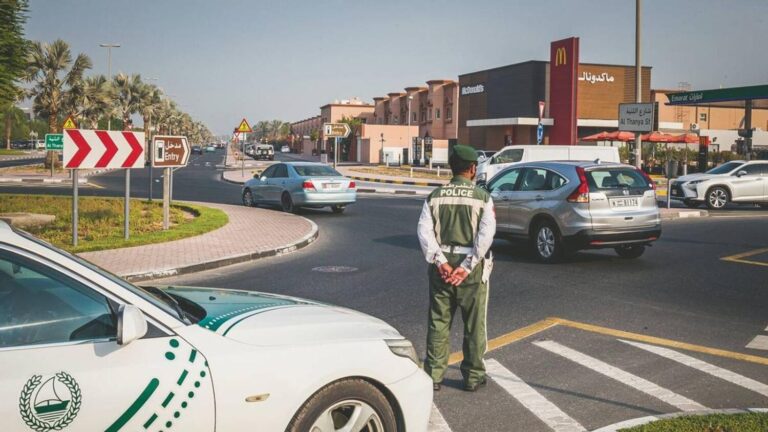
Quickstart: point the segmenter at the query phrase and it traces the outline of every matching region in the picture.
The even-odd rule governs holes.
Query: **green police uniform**
[[[435,383],[440,383],[446,371],[450,349],[449,345],[450,329],[456,310],[460,310],[464,324],[463,355],[461,370],[466,385],[472,387],[483,381],[485,377],[485,366],[483,360],[487,345],[486,318],[490,264],[485,257],[495,235],[495,217],[492,200],[486,190],[475,186],[468,178],[457,176],[448,184],[433,191],[426,200],[419,223],[419,239],[426,259],[429,263],[430,304],[425,369]],[[438,269],[445,261],[453,268],[464,267],[470,275],[457,287],[443,281]],[[468,161],[476,161],[476,153],[471,147],[458,145],[453,150],[460,157]]]

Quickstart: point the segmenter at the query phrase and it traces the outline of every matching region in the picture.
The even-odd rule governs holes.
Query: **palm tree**
[[[92,62],[86,54],[78,54],[73,62],[71,51],[67,43],[60,39],[48,44],[35,41],[31,44],[25,80],[33,85],[30,91],[30,95],[33,100],[33,108],[37,115],[48,118],[49,129],[50,133],[57,133],[59,129],[59,117],[70,92],[81,84],[85,71],[92,67]]]
[[[139,74],[128,75],[121,73],[113,78],[112,83],[114,90],[115,103],[117,114],[121,116],[124,130],[131,122],[131,115],[139,111],[140,107],[140,100],[139,96],[143,83]]]
[[[153,116],[157,119],[157,117],[162,107],[163,97],[162,91],[154,85],[150,84],[144,84],[139,89],[137,97],[138,97],[138,110],[142,117],[144,125],[144,130],[146,135],[146,139],[149,140],[151,132]]]
[[[95,75],[97,76],[86,77],[79,85],[74,87],[65,105],[70,112],[72,112],[81,124],[94,129],[98,127],[98,122],[100,118],[110,114],[113,106],[114,94],[111,84],[104,75]]]
[[[16,107],[16,103],[23,101],[26,97],[26,92],[20,88],[11,88],[13,93],[11,103],[9,103],[5,111],[5,135],[6,147],[9,151],[11,149],[12,123],[20,123],[23,118],[23,113],[20,109]]]
[[[32,42],[28,56],[28,65],[25,74],[25,81],[33,84],[29,94],[33,101],[33,110],[40,116],[48,118],[48,128],[50,133],[57,133],[59,129],[59,117],[72,89],[77,87],[81,84],[85,71],[92,67],[92,62],[88,56],[81,53],[77,55],[73,61],[71,51],[67,43],[59,39],[49,44],[38,42]],[[45,165],[58,164],[58,157],[53,151],[49,151],[47,155]]]
[[[266,121],[260,121],[256,123],[255,127],[256,135],[255,133],[257,139],[267,138],[270,130],[270,123]]]

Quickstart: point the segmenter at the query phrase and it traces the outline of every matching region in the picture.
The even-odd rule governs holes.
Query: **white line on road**
[[[452,432],[449,426],[444,418],[434,403],[432,404],[429,422],[428,427],[428,432]]]
[[[753,349],[764,350],[768,350],[768,336],[761,335],[757,335],[755,338],[746,345],[746,348]]]
[[[768,385],[764,384],[752,379],[684,354],[666,348],[630,341],[618,339],[622,342],[677,362],[684,365],[737,385],[768,397]]]
[[[602,361],[552,341],[537,341],[532,343],[539,347],[554,353],[592,370],[636,389],[658,399],[683,411],[690,411],[703,410],[708,408],[696,402],[657,385],[649,381],[610,365]]]
[[[553,430],[557,432],[577,432],[586,431],[586,429],[526,383],[503,366],[496,360],[491,359],[486,361],[486,367],[488,375],[498,384],[532,413]]]

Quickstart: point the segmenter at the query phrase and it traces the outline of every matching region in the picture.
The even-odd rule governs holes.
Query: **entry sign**
[[[45,141],[46,151],[54,151],[59,150],[57,151],[63,150],[63,134],[45,134]]]
[[[619,104],[619,131],[644,132],[652,132],[654,129],[654,103],[628,103],[626,104]]]
[[[345,138],[349,136],[351,132],[349,125],[345,123],[325,123],[324,126],[324,136],[327,138]]]
[[[172,167],[186,167],[191,151],[187,138],[184,136],[155,136],[153,139],[153,153],[151,161],[153,167],[171,168]]]

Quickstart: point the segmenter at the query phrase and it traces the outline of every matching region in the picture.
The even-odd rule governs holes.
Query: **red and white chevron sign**
[[[145,149],[144,132],[65,129],[63,133],[63,164],[65,168],[72,169],[117,168],[143,168],[145,164],[144,153]]]

